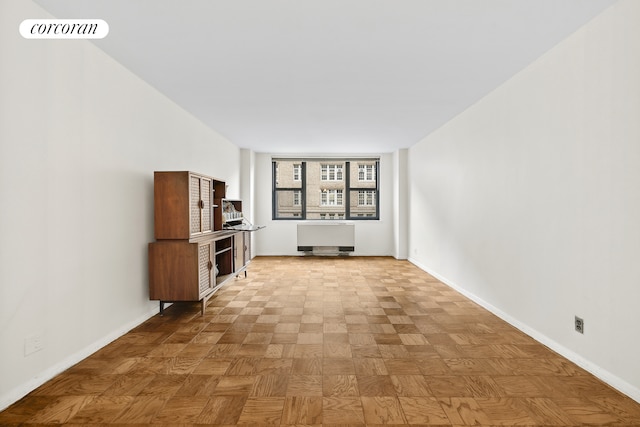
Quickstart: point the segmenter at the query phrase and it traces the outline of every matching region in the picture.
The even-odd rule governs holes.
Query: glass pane
[[[276,214],[276,218],[301,218],[302,214],[302,202],[301,191],[291,190],[280,190],[275,192]]]
[[[345,212],[346,208],[345,203],[345,182],[343,178],[344,162],[307,161],[307,219],[324,219],[329,220],[344,219]]]
[[[274,159],[274,186],[276,190],[274,196],[274,219],[298,218],[312,220],[379,219],[377,184],[379,163],[377,159]],[[302,181],[306,182],[303,189]],[[304,211],[302,207],[304,197]]]
[[[307,212],[306,219],[320,219],[333,220],[344,219],[346,207],[345,200],[344,161],[308,161],[306,162],[307,174],[306,182]]]
[[[302,184],[302,162],[299,160],[279,160],[275,162],[276,164],[276,188],[301,188]]]
[[[375,217],[377,212],[376,207],[376,194],[375,190],[352,190],[350,193],[350,216],[354,218],[358,218]]]
[[[360,161],[352,161],[350,164],[350,186],[355,187],[376,188],[376,164],[375,160],[362,160]]]
[[[308,161],[307,163],[308,173],[307,178],[315,181],[319,177],[320,181],[325,182],[343,181],[344,177],[344,169],[345,161],[331,161],[329,162],[325,161],[321,162],[315,161]]]
[[[341,189],[320,189],[316,188],[313,190],[308,189],[307,194],[308,199],[307,208],[307,219],[344,219],[345,206],[344,203],[344,191]]]

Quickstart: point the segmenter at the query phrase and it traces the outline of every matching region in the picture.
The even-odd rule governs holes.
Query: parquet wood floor
[[[461,426],[574,426],[597,425],[640,426],[640,405],[473,303],[408,262],[382,257],[360,258],[258,257],[250,264],[248,278],[240,277],[222,289],[210,301],[202,317],[199,304],[176,304],[166,309],[164,317],[156,316],[63,373],[0,413],[1,426],[28,425],[163,425],[168,426],[215,425],[415,426],[420,425]]]

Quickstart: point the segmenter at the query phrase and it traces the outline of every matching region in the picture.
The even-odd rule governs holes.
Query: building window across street
[[[379,158],[353,159],[316,159],[312,158],[302,159],[283,159],[273,158],[272,163],[272,218],[278,220],[294,219],[299,220],[379,220],[379,205],[380,195],[378,178],[379,174]]]

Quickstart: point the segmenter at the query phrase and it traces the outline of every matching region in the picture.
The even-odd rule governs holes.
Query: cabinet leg
[[[164,302],[163,301],[159,301],[159,310],[160,316],[163,316],[164,304]]]
[[[244,275],[246,279],[247,276],[247,272],[245,268]]]

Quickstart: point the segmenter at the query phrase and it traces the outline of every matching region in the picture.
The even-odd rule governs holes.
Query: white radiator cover
[[[317,224],[297,224],[297,243],[298,251],[309,252],[318,255],[332,255],[354,251],[355,241],[355,225],[351,224],[337,223],[327,223]]]

